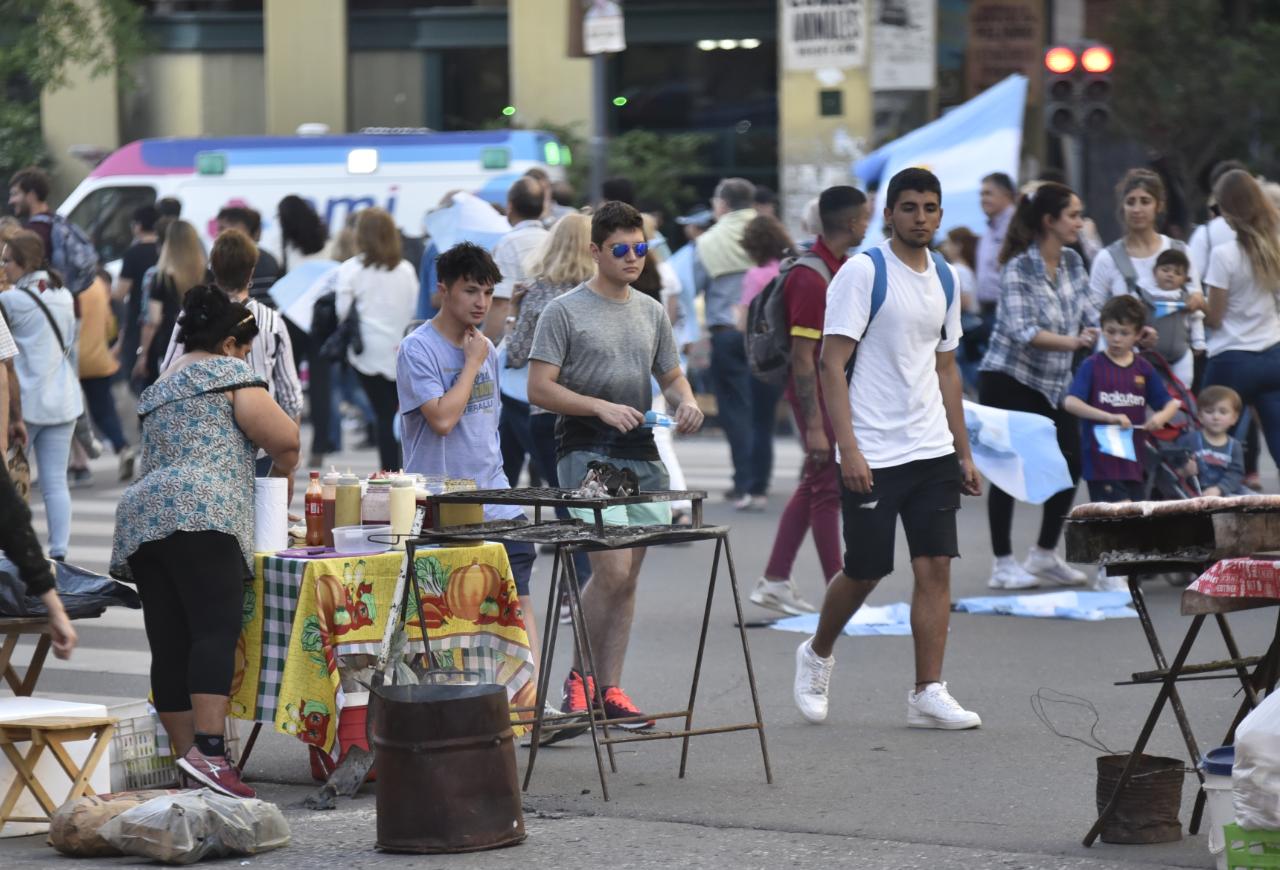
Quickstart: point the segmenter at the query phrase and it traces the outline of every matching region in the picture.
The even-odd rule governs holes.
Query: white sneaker
[[[912,691],[908,692],[908,727],[950,730],[962,730],[980,727],[981,720],[978,714],[963,709],[948,691],[946,682],[927,684],[924,689],[918,692]]]
[[[1122,576],[1111,576],[1107,574],[1105,567],[1099,566],[1092,587],[1093,591],[1101,591],[1105,592],[1118,591],[1129,591],[1129,586],[1126,577]]]
[[[1012,556],[1010,555],[995,558],[992,573],[988,583],[988,588],[999,589],[1016,590],[1034,588],[1038,586],[1040,582],[1038,578],[1024,569]]]
[[[825,721],[828,711],[828,695],[829,683],[834,664],[834,655],[825,659],[818,656],[811,650],[811,637],[798,646],[796,652],[796,669],[793,687],[793,696],[797,707],[806,720],[815,724]]]
[[[1043,549],[1033,545],[1029,550],[1027,558],[1022,567],[1028,573],[1044,581],[1061,586],[1077,586],[1084,585],[1088,578],[1086,574],[1069,566],[1055,551]]]
[[[771,581],[764,577],[759,577],[749,597],[750,601],[758,606],[790,615],[798,615],[817,612],[816,608],[802,598],[798,592],[793,580]]]

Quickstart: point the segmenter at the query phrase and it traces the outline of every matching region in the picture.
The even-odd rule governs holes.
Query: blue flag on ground
[[[1020,501],[1039,505],[1056,493],[1073,486],[1066,461],[1058,445],[1056,426],[1051,419],[1037,414],[992,408],[964,401],[965,420],[975,464],[986,479]]]
[[[938,176],[942,186],[944,215],[940,230],[944,233],[954,226],[965,226],[980,235],[986,230],[986,218],[980,209],[979,192],[982,177],[994,172],[1004,172],[1014,179],[1018,179],[1024,114],[1028,83],[1026,76],[1014,74],[935,120],[881,147],[856,163],[852,171],[865,185],[884,191],[890,178],[900,170],[911,167],[924,167]],[[872,219],[866,235],[866,247],[877,244],[882,238],[882,201],[872,211]]]

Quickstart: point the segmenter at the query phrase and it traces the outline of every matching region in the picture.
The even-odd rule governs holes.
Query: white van
[[[209,246],[215,233],[216,214],[226,206],[249,206],[263,215],[262,247],[279,256],[282,249],[276,213],[278,201],[291,193],[311,201],[334,235],[352,212],[376,204],[391,213],[406,236],[421,236],[423,218],[449,191],[466,190],[496,204],[504,204],[508,186],[530,167],[542,167],[555,179],[563,178],[563,167],[571,158],[567,148],[546,132],[518,130],[456,132],[370,131],[346,135],[141,140],[124,146],[102,161],[59,207],[58,212],[86,230],[105,264],[118,259],[131,242],[130,217],[136,208],[170,196],[182,202],[182,218],[192,223]]]

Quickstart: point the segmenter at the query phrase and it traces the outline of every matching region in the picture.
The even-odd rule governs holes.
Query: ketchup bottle
[[[323,493],[321,485],[319,471],[311,471],[309,485],[305,495],[306,543],[307,547],[323,547],[325,542],[324,525],[324,514]]]

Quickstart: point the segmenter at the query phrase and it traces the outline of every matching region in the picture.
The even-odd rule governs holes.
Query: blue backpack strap
[[[939,279],[943,288],[946,304],[946,311],[949,311],[954,299],[955,291],[954,276],[951,269],[942,254],[936,251],[930,251],[931,255],[934,261]]]
[[[874,272],[868,321],[868,326],[883,305],[887,294],[887,268],[883,253],[878,247],[873,247],[863,252],[872,260]]]

